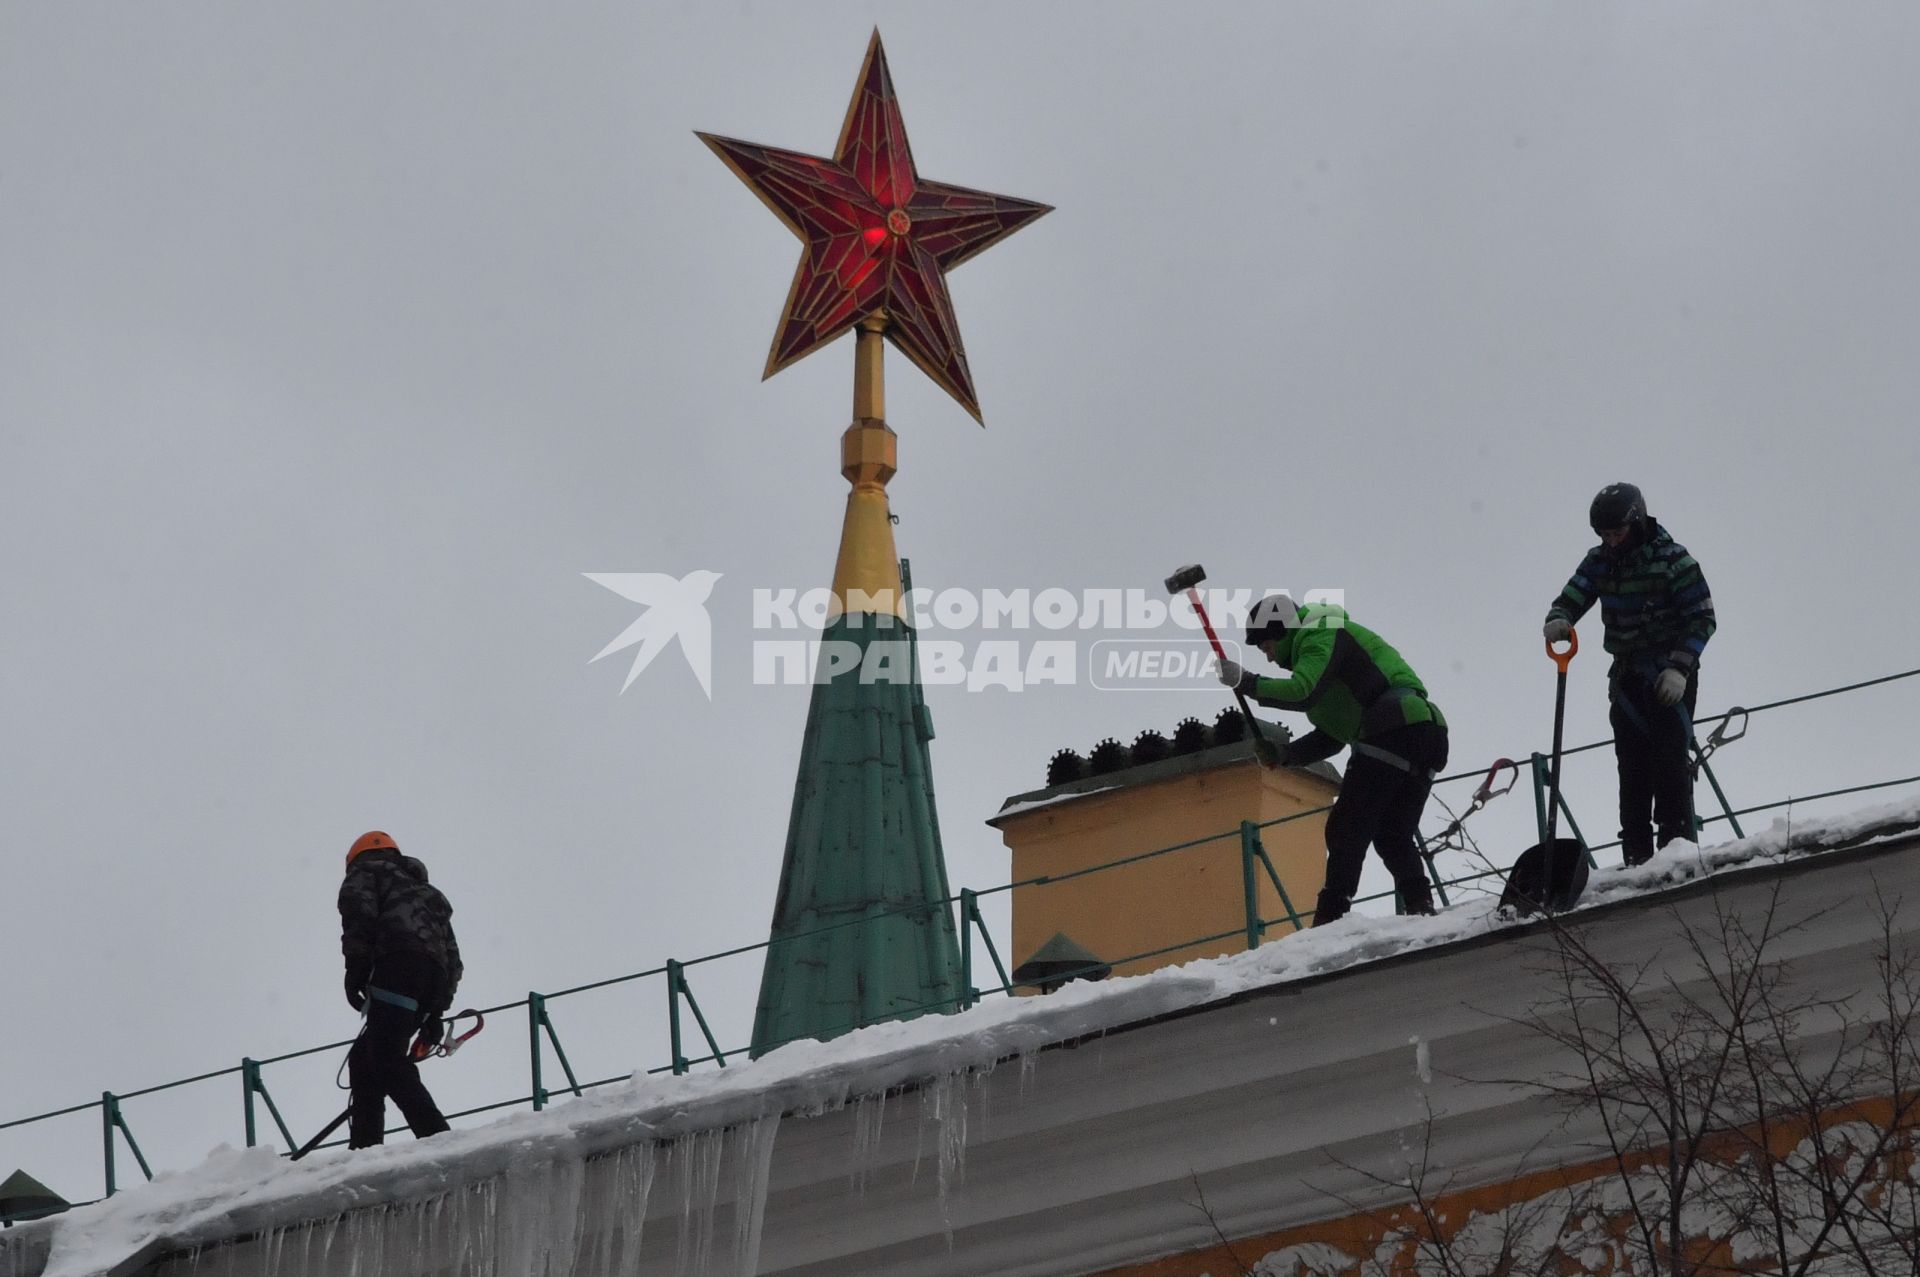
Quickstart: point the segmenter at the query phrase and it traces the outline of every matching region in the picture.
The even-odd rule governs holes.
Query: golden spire
[[[897,437],[885,421],[883,359],[886,316],[882,311],[860,321],[856,337],[853,421],[841,438],[842,473],[852,485],[845,512],[840,547],[833,580],[834,613],[890,613],[903,619],[907,617],[885,486],[897,471]]]

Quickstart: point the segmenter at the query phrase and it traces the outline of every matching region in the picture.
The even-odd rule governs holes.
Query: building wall
[[[1099,1271],[1084,1277],[1219,1277],[1256,1271],[1262,1277],[1371,1277],[1383,1273],[1529,1273],[1617,1275],[1675,1270],[1664,1217],[1666,1150],[1654,1150],[1616,1160],[1605,1157],[1454,1191],[1429,1186],[1423,1198]],[[1749,1201],[1761,1179],[1748,1155],[1762,1145],[1777,1158],[1803,1167],[1819,1152],[1813,1122],[1788,1118],[1768,1128],[1724,1133],[1704,1144],[1680,1235],[1679,1260],[1703,1277],[1780,1272],[1764,1250],[1775,1211],[1745,1218],[1733,1204]],[[1883,1242],[1894,1260],[1920,1254],[1920,1235],[1912,1228],[1916,1142],[1915,1098],[1882,1096],[1826,1110],[1819,1123],[1818,1141],[1838,1149],[1851,1131],[1890,1135],[1886,1157],[1862,1169],[1861,1208],[1849,1212],[1853,1238],[1837,1233],[1822,1246],[1829,1262],[1814,1271],[1849,1271],[1853,1248]],[[1795,1218],[1803,1203],[1794,1200],[1777,1214]],[[1810,1227],[1788,1229],[1806,1239]],[[1799,1197],[1790,1183],[1785,1196]]]

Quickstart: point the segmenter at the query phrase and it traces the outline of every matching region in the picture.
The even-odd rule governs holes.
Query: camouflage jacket
[[[443,985],[429,1010],[443,1010],[450,1005],[464,970],[451,922],[452,907],[442,893],[431,885],[423,862],[390,849],[362,853],[349,865],[337,900],[342,922],[342,949],[347,971],[362,985],[378,971],[383,957],[404,952],[423,955],[433,960],[443,976]]]

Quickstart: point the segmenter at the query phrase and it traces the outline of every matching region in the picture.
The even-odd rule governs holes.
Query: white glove
[[[1661,707],[1670,707],[1681,701],[1685,693],[1687,678],[1679,669],[1669,668],[1660,673],[1654,684],[1655,699]]]
[[[1557,616],[1548,619],[1545,623],[1543,629],[1544,638],[1550,643],[1558,643],[1567,641],[1572,633],[1572,624],[1565,619]]]
[[[1245,676],[1245,672],[1241,666],[1230,658],[1222,656],[1218,662],[1218,676],[1221,682],[1228,687],[1237,689]]]

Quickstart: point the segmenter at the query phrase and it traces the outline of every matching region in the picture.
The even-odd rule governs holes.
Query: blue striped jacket
[[[1549,609],[1548,617],[1577,622],[1597,602],[1601,605],[1605,650],[1615,656],[1614,669],[1634,668],[1649,676],[1669,667],[1692,672],[1716,627],[1714,605],[1700,565],[1656,520],[1648,519],[1648,535],[1640,545],[1616,558],[1602,545],[1592,548]]]

